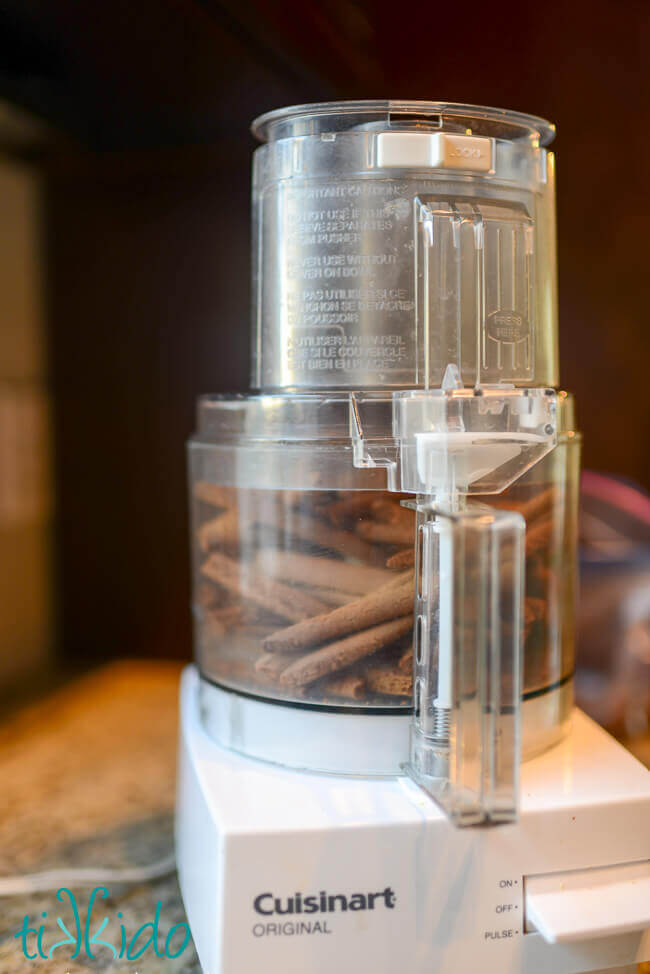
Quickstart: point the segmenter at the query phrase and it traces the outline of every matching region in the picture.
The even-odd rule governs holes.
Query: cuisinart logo
[[[384,891],[346,894],[331,894],[323,890],[316,894],[303,895],[299,891],[288,897],[277,897],[271,892],[264,892],[255,897],[253,904],[255,912],[264,917],[283,917],[287,915],[321,914],[331,914],[339,912],[375,910],[377,907],[391,909],[395,908],[396,896],[391,887],[386,887]],[[275,936],[291,936],[307,934],[330,934],[334,931],[329,927],[329,919],[319,915],[318,919],[275,920],[271,922],[258,922],[252,927],[254,937]]]

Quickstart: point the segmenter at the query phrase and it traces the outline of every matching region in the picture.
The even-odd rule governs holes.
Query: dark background
[[[561,362],[563,386],[576,393],[586,466],[650,483],[650,447],[647,205],[650,3],[624,2],[385,4],[330,0],[317,4],[191,0],[15,0],[0,3],[0,96],[47,119],[52,133],[41,160],[46,176],[46,251],[50,369],[55,415],[59,645],[68,658],[92,660],[113,655],[187,656],[190,651],[189,584],[184,442],[191,430],[198,393],[245,389],[248,383],[248,324],[250,121],[259,113],[284,104],[347,97],[453,100],[495,105],[543,115],[557,123]]]

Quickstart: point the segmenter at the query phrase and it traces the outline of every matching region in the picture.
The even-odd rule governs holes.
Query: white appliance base
[[[565,974],[617,968],[650,959],[650,907],[625,910],[626,896],[647,891],[645,864],[650,858],[650,775],[628,752],[577,710],[565,740],[522,766],[521,813],[517,824],[484,829],[455,829],[431,800],[407,777],[367,778],[299,772],[250,759],[218,746],[203,729],[199,713],[199,678],[194,668],[187,668],[181,692],[181,743],[177,816],[177,858],[182,894],[204,974],[237,974],[261,969],[269,974],[393,974],[398,969],[414,974]],[[548,942],[527,923],[527,879],[538,911],[553,903],[553,882],[564,904],[560,928],[554,932],[552,907],[544,929]],[[590,926],[589,904],[594,885],[602,884],[598,917],[609,916],[607,931]],[[612,897],[612,911],[602,910],[602,897]],[[575,923],[567,922],[566,909],[575,913]],[[567,894],[567,875],[575,888]]]

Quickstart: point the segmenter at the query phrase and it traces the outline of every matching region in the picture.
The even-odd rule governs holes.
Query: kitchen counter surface
[[[177,694],[181,665],[164,663],[119,663],[104,667],[16,713],[0,726],[0,877],[68,867],[121,869],[158,862],[172,853],[177,737]],[[56,891],[0,898],[0,974],[81,974],[98,971],[108,974],[201,974],[192,942],[175,959],[155,956],[150,946],[138,960],[115,959],[109,947],[90,947],[96,959],[90,960],[83,948],[74,959],[75,945],[65,944],[48,959],[26,959],[17,932],[28,914],[32,930],[43,924],[43,952],[65,937],[57,923],[58,916],[76,939],[74,910],[69,896],[57,902]],[[128,944],[141,925],[153,922],[159,902],[159,949],[164,952],[164,939],[173,925],[186,921],[175,873],[160,879],[136,884],[105,882],[110,897],[97,901],[92,913],[91,938],[105,916],[110,919],[100,937],[120,953],[122,924]],[[83,930],[92,887],[71,887]],[[186,933],[180,927],[170,943],[170,954],[181,947]],[[35,934],[25,940],[30,954],[36,951]],[[150,927],[136,944],[133,953],[149,939]]]

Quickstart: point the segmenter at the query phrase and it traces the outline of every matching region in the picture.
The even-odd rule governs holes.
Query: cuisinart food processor
[[[204,397],[198,404],[198,431],[190,442],[196,665],[184,674],[177,835],[178,870],[191,929],[205,974],[409,972],[558,974],[616,968],[650,958],[650,776],[627,752],[572,705],[579,435],[575,432],[572,397],[558,390],[554,184],[553,127],[541,119],[496,109],[431,102],[370,101],[290,107],[257,119],[253,197],[253,394]]]

